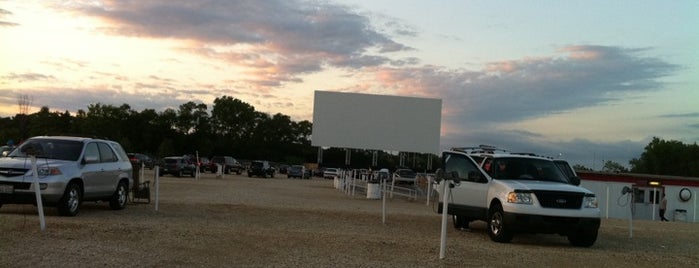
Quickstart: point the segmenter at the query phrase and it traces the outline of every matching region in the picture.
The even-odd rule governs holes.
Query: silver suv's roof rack
[[[486,153],[490,154],[499,153],[509,153],[507,150],[498,148],[494,146],[490,145],[480,145],[476,147],[453,147],[451,150],[465,153],[470,154],[479,154]]]

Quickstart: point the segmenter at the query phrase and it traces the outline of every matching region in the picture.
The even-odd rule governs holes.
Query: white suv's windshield
[[[491,162],[484,164],[484,168],[494,179],[507,180],[534,180],[551,181],[565,183],[569,183],[565,176],[553,161],[533,158],[515,157],[503,157],[501,158],[494,158]]]
[[[13,151],[8,157],[26,157],[32,154],[40,158],[54,159],[72,161],[77,161],[81,154],[83,143],[79,141],[74,141],[55,139],[30,139],[22,144],[18,149]]]

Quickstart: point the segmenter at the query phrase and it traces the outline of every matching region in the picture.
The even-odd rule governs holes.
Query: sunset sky
[[[0,1],[0,117],[18,114],[18,96],[29,95],[32,101],[31,114],[46,105],[51,111],[74,112],[96,103],[117,105],[128,104],[135,110],[176,108],[189,100],[212,107],[215,97],[233,96],[268,114],[283,113],[297,120],[312,120],[314,90],[437,98],[442,99],[441,148],[490,144],[516,151],[527,151],[566,158],[588,167],[601,168],[603,161],[611,160],[625,165],[640,154],[653,136],[695,144],[699,136],[699,1],[480,1],[346,0],[324,1],[260,0],[238,1],[230,0],[34,1]]]

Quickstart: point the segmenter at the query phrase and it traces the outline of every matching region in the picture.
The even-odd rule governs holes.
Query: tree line
[[[183,103],[176,109],[169,108],[159,112],[151,108],[136,112],[127,104],[116,106],[98,103],[88,105],[87,111],[81,109],[74,115],[68,112],[51,112],[48,107],[42,107],[38,112],[31,114],[18,114],[14,117],[0,118],[0,141],[14,141],[18,143],[30,137],[44,135],[63,135],[97,137],[118,141],[129,152],[138,152],[157,157],[198,154],[202,156],[226,155],[242,159],[261,159],[290,164],[315,163],[318,158],[318,147],[311,146],[312,123],[306,120],[295,122],[287,115],[279,113],[272,115],[258,111],[251,105],[231,96],[224,96],[215,99],[210,110],[206,104],[190,102]],[[690,144],[654,137],[640,156],[629,161],[630,169],[626,169],[623,165],[610,161],[604,164],[603,171],[699,177],[699,147],[696,143]],[[373,151],[352,149],[350,168],[400,167],[400,156],[394,153],[378,151],[378,166],[371,167]],[[428,158],[432,158],[432,171],[440,165],[439,156],[428,154],[406,154],[402,165],[420,171],[427,170]],[[323,151],[322,166],[345,167],[345,148],[328,148]],[[576,170],[590,170],[583,166],[575,165]]]
[[[630,160],[631,172],[635,173],[654,174],[694,177],[699,177],[699,147],[696,143],[692,144],[685,144],[679,141],[671,140],[666,141],[655,136],[650,143],[645,147],[643,152],[640,157]]]
[[[210,110],[206,104],[191,102],[182,103],[177,109],[168,108],[160,112],[150,108],[135,112],[127,103],[119,106],[98,103],[88,105],[87,111],[81,109],[74,115],[67,111],[63,112],[52,111],[46,105],[34,114],[18,114],[14,117],[0,118],[0,142],[13,141],[17,143],[34,136],[47,135],[65,135],[103,138],[117,141],[129,152],[145,153],[158,158],[177,155],[192,155],[196,153],[203,157],[218,155],[232,156],[239,159],[263,159],[280,163],[297,164],[317,162],[318,148],[311,145],[312,123],[306,120],[294,121],[287,115],[279,113],[272,115],[258,111],[251,105],[231,96],[224,96],[215,99]],[[340,148],[330,148],[323,151],[323,166],[344,167],[345,150]],[[352,150],[351,166],[357,168],[370,168],[372,152],[365,150]],[[379,151],[378,166],[395,168],[400,163],[397,155]],[[425,169],[426,155],[413,154],[407,161],[411,167]],[[439,161],[434,160],[435,167]]]

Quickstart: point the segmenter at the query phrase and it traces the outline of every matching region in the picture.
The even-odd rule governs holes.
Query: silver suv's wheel
[[[114,210],[117,210],[124,209],[126,206],[128,198],[128,191],[126,182],[122,181],[120,181],[111,199],[110,200],[110,208]]]
[[[66,188],[65,192],[58,205],[58,211],[60,215],[65,216],[74,216],[78,214],[80,205],[82,201],[81,190],[79,184],[72,181]]]

